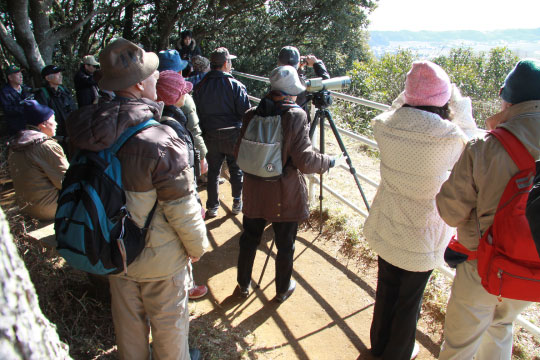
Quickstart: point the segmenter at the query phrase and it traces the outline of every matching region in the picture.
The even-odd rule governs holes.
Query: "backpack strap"
[[[120,136],[111,147],[110,150],[112,154],[116,154],[124,144],[127,140],[139,132],[148,127],[159,125],[159,123],[153,119],[150,119],[131,127],[127,128]]]
[[[41,90],[44,96],[45,101],[48,103],[50,98],[50,96],[46,87],[42,87]]]
[[[512,159],[519,169],[521,171],[531,168],[534,168],[535,164],[535,160],[529,152],[517,137],[509,131],[501,127],[495,129],[488,132],[494,136],[503,146]]]

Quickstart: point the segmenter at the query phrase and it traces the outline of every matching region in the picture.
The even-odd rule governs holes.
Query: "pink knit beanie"
[[[442,107],[449,101],[451,94],[451,87],[450,80],[446,72],[439,66],[429,61],[417,61],[412,64],[412,69],[408,72],[405,84],[405,99],[406,103],[412,106],[431,106]]]
[[[158,99],[162,101],[167,105],[172,105],[176,104],[178,100],[182,95],[187,93],[191,91],[194,85],[190,82],[185,81],[181,74],[171,70],[167,70],[159,73],[159,78],[157,82],[156,87]]]

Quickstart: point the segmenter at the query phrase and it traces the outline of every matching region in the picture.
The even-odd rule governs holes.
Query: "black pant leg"
[[[399,268],[393,266],[379,256],[378,259],[378,276],[375,303],[372,322],[370,331],[371,351],[373,355],[378,356],[382,355],[389,340],[390,334],[390,330],[395,311],[396,304],[399,292]]]
[[[258,218],[254,219],[243,216],[243,229],[244,229],[239,241],[239,253],[237,267],[237,281],[239,285],[246,287],[250,284],[253,266],[257,248],[260,243],[267,220]]]
[[[293,260],[295,247],[294,244],[298,228],[298,222],[274,222],[272,224],[275,234],[275,241],[277,249],[276,264],[276,293],[279,294],[283,293],[288,290],[290,280],[292,275],[293,265]]]
[[[422,300],[424,291],[432,271],[420,272],[414,272],[401,270],[400,280],[399,295],[397,301],[388,344],[383,355],[383,360],[409,360],[414,346],[417,324],[421,309]]]

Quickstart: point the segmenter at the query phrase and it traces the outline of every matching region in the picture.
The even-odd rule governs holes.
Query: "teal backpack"
[[[55,228],[58,252],[74,268],[98,275],[116,274],[122,271],[127,275],[127,266],[144,250],[146,234],[156,208],[157,200],[149,214],[146,223],[142,229],[135,224],[126,208],[126,197],[122,184],[121,164],[116,155],[127,140],[144,129],[160,124],[152,119],[125,130],[110,148],[97,152],[86,150],[79,151],[71,162],[65,176],[59,196],[55,222]]]

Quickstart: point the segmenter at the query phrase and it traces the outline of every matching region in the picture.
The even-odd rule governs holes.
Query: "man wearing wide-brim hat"
[[[149,227],[144,250],[127,268],[127,275],[113,275],[109,277],[112,301],[111,306],[120,359],[149,359],[149,331],[152,331],[152,357],[163,359],[198,359],[197,351],[190,352],[188,347],[189,315],[187,304],[190,279],[188,263],[199,260],[208,246],[206,231],[193,185],[193,173],[189,165],[186,145],[169,126],[160,124],[146,128],[129,139],[117,153],[122,167],[122,181],[127,200],[127,209],[139,227],[143,227],[147,216],[157,199],[158,204]],[[109,102],[84,107],[73,114],[68,123],[68,133],[75,148],[97,151],[110,147],[127,128],[141,123],[152,118],[159,121],[164,103],[156,103],[156,83],[159,76],[157,55],[144,50],[127,40],[119,38],[109,44],[100,54],[100,63],[103,77],[99,82],[100,88],[115,92],[116,97]]]
[[[93,55],[85,55],[83,58],[79,69],[75,75],[74,80],[77,102],[79,107],[97,103],[99,96],[99,90],[96,82],[94,79],[94,72],[98,69],[100,65]]]

